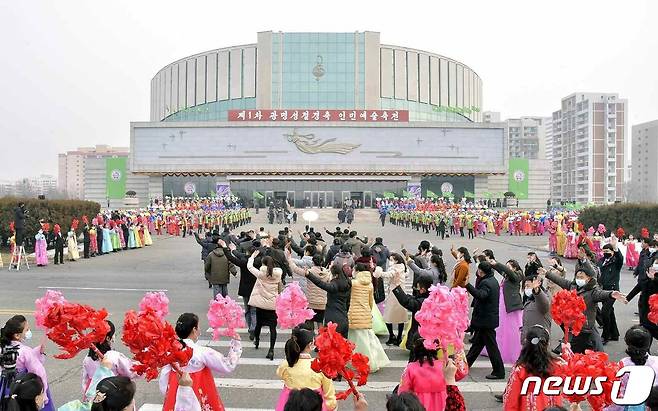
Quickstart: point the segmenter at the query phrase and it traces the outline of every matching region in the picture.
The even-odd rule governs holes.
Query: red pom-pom
[[[9,224],[9,229],[11,233],[14,233],[15,231],[15,225],[14,221],[11,221]]]
[[[370,371],[369,360],[367,356],[359,353],[353,353],[355,346],[351,341],[345,339],[341,334],[336,331],[337,325],[331,321],[327,326],[319,329],[319,333],[315,340],[315,344],[318,350],[318,354],[311,364],[312,369],[316,372],[321,372],[329,378],[334,379],[340,374],[346,379],[350,387],[347,391],[341,392],[336,394],[337,400],[344,400],[351,394],[358,394],[352,380],[357,377],[357,385],[361,386],[366,384]]]
[[[162,320],[152,308],[148,307],[139,314],[134,311],[128,311],[125,315],[122,340],[134,355],[134,359],[138,364],[134,365],[133,369],[138,375],[142,375],[149,381],[157,377],[160,369],[166,365],[185,366],[192,357],[193,352],[190,347],[184,347],[177,337],[174,328],[168,323]]]
[[[649,306],[650,310],[648,314],[648,320],[652,322],[653,323],[658,324],[658,294],[654,294],[650,296],[649,301]]]
[[[641,230],[641,238],[645,238],[645,239],[649,238],[649,231],[647,227],[643,227]]]
[[[60,347],[64,352],[54,357],[60,359],[67,359],[75,357],[79,352],[91,348],[92,343],[100,343],[105,340],[110,328],[106,320],[108,314],[104,308],[98,311],[89,306],[85,305],[67,302],[52,305],[49,310],[43,322],[44,327],[50,331],[47,334],[48,338]]]
[[[562,325],[569,331],[570,330],[574,335],[578,335],[586,321],[586,317],[584,313],[586,309],[586,306],[583,298],[577,294],[575,290],[561,290],[554,295],[551,306],[551,314],[554,320],[557,324]]]
[[[564,398],[573,403],[583,402],[586,398],[594,410],[602,410],[604,407],[612,404],[611,394],[613,384],[617,379],[616,374],[621,367],[619,363],[613,362],[609,362],[608,354],[601,352],[597,352],[586,350],[584,354],[574,354],[568,358],[566,362],[557,364],[553,374],[565,378],[570,376],[570,388],[576,383],[575,378],[580,376],[582,382],[587,377],[591,377],[592,381],[597,377],[605,377],[606,381],[602,383],[603,393],[598,395],[584,394],[580,394],[564,395]]]

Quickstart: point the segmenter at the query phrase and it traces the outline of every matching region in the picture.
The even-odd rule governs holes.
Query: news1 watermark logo
[[[601,395],[603,391],[603,383],[607,382],[607,377],[570,377],[551,376],[542,381],[540,377],[531,376],[524,380],[521,391],[521,396],[530,393],[537,395],[541,392],[547,396],[568,395]],[[615,405],[636,405],[644,403],[648,398],[654,383],[655,375],[654,370],[648,366],[625,366],[616,373],[617,380],[613,382],[611,397]],[[626,381],[624,391],[621,393],[622,380]],[[529,386],[534,383],[531,391]],[[625,379],[619,378],[626,375]]]

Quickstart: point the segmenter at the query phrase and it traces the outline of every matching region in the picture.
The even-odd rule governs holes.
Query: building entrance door
[[[341,196],[340,203],[340,207],[344,206],[346,202],[348,202],[350,199],[350,191],[342,191]]]
[[[288,203],[291,207],[295,207],[295,191],[288,191],[287,194],[287,199]]]
[[[318,207],[323,208],[327,206],[326,199],[326,193],[324,192],[319,192],[319,203]]]
[[[325,206],[331,208],[335,206],[334,203],[334,193],[333,191],[329,191],[327,192],[326,193],[326,201]]]
[[[372,203],[373,196],[371,191],[365,191],[364,193],[363,208],[372,208],[373,204]]]
[[[352,204],[356,207],[363,207],[363,201],[364,193],[362,192],[350,192],[350,199],[352,200]]]
[[[315,191],[311,193],[311,207],[314,208],[315,208],[319,207],[319,202],[320,192],[315,192]]]
[[[266,207],[267,207],[274,202],[274,192],[272,191],[266,191],[265,193],[266,203]]]

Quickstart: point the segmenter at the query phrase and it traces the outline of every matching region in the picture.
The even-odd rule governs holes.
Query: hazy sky
[[[586,1],[582,0],[520,1],[494,0],[446,1],[342,1],[268,1],[70,0],[17,1],[1,0],[0,9],[1,64],[0,71],[0,180],[57,172],[57,153],[81,146],[98,144],[129,145],[129,122],[149,120],[150,79],[163,66],[185,56],[220,47],[256,42],[257,31],[381,31],[381,42],[426,50],[454,58],[472,67],[484,81],[484,110],[502,111],[502,118],[525,115],[548,115],[559,108],[561,98],[575,91],[616,92],[629,100],[630,125],[658,118],[658,1]]]

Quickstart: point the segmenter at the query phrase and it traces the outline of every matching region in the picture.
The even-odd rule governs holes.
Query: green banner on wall
[[[113,158],[106,158],[106,188],[107,198],[112,199],[121,199],[125,197],[126,189],[126,177],[127,179],[126,165],[127,157],[115,157]]]
[[[528,189],[529,167],[528,159],[516,158],[509,158],[509,181],[508,190],[515,193],[517,199],[528,199]]]

